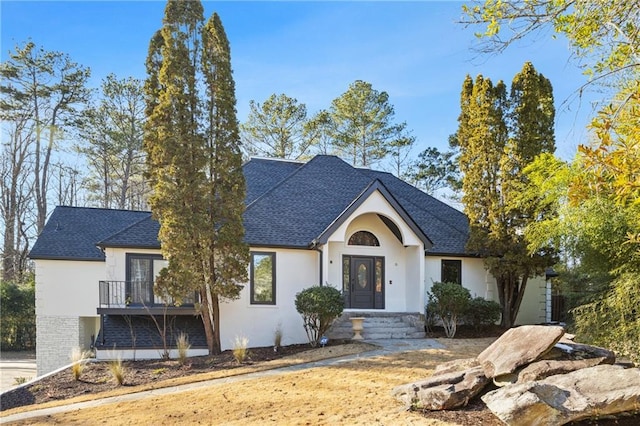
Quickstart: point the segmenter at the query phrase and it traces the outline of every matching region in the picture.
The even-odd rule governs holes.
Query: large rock
[[[520,326],[509,330],[478,355],[477,360],[482,366],[487,377],[491,378],[512,373],[519,367],[535,360],[548,351],[557,343],[564,334],[564,328],[557,326]]]
[[[543,379],[554,375],[565,374],[570,372],[603,364],[611,364],[607,358],[599,357],[601,358],[593,358],[573,360],[543,360],[532,363],[516,373],[516,382],[519,383],[529,382]]]
[[[507,386],[485,394],[482,399],[491,411],[504,422],[511,426],[528,425],[561,425],[572,421],[638,410],[640,406],[640,369],[636,368],[627,369],[613,365],[601,365],[575,371],[567,374],[551,376],[543,380]]]
[[[482,367],[478,366],[464,370],[437,374],[423,381],[399,386],[393,389],[392,395],[404,403],[407,408],[435,410],[451,409],[467,405],[468,401],[480,392],[489,381],[484,375]]]
[[[601,363],[612,364],[616,362],[615,353],[607,349],[591,345],[581,344],[565,340],[564,338],[555,344],[553,348],[542,357],[542,359],[563,360],[581,360],[597,358],[602,358],[605,360]]]
[[[477,358],[463,358],[449,361],[439,364],[435,369],[433,374],[434,376],[443,374],[447,373],[463,371],[480,365],[476,359]]]

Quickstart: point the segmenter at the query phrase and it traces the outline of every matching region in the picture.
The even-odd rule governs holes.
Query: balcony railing
[[[99,308],[115,309],[138,308],[143,308],[173,307],[177,306],[175,299],[168,297],[163,297],[153,293],[153,283],[142,281],[99,281]],[[195,292],[192,296],[182,298],[180,307],[193,307],[198,298]]]

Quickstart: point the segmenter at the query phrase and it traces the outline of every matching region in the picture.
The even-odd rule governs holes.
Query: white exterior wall
[[[117,248],[105,248],[106,266],[106,280],[115,281],[126,281],[126,254],[145,254],[162,255],[161,251],[157,249]]]
[[[377,256],[384,257],[385,310],[387,312],[423,312],[424,294],[420,289],[424,278],[423,243],[382,195],[377,191],[371,194],[337,229],[328,239],[328,243],[323,248],[323,278],[325,282],[339,289],[342,289],[342,259],[343,255]],[[380,242],[380,247],[358,246],[351,246],[347,244],[351,235],[358,231],[367,231],[373,233]],[[401,243],[377,215],[382,214],[394,222],[402,235]],[[359,311],[354,308],[347,311]]]
[[[545,323],[546,319],[546,283],[544,275],[539,277],[531,278],[527,281],[525,292],[516,320],[516,325]]]
[[[250,300],[250,286],[248,282],[240,294],[240,299],[220,303],[221,321],[221,344],[222,350],[233,349],[235,337],[248,337],[250,347],[274,346],[275,333],[279,327],[282,332],[282,345],[306,343],[308,339],[304,330],[301,316],[295,308],[295,297],[298,292],[318,284],[319,272],[320,253],[314,250],[299,250],[261,247],[250,249],[257,252],[276,252],[276,305],[251,305]]]
[[[487,272],[484,266],[483,260],[478,258],[441,256],[427,256],[425,259],[426,279],[425,286],[425,292],[430,291],[433,283],[441,281],[441,260],[461,260],[461,279],[462,285],[470,291],[472,297],[481,297],[487,300],[499,301],[497,291],[496,280],[491,274]]]
[[[499,303],[499,297],[495,278],[485,269],[483,260],[478,258],[466,258],[427,256],[425,261],[426,275],[426,281],[425,292],[430,291],[432,284],[441,280],[441,259],[461,260],[462,270],[462,285],[470,291],[472,298],[481,297],[487,300],[492,300]],[[543,277],[535,277],[528,280],[524,295],[516,321],[516,325],[533,324],[545,322],[546,283]]]
[[[37,374],[41,375],[70,363],[70,354],[75,346],[87,351],[90,347],[92,335],[97,335],[99,328],[99,318],[96,312],[98,305],[98,282],[105,279],[104,262],[44,260],[35,260],[36,276],[36,352]]]

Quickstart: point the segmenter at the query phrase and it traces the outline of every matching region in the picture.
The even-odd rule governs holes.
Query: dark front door
[[[374,308],[374,293],[375,289],[374,282],[374,258],[367,258],[353,257],[351,264],[351,308],[362,309],[369,309]]]
[[[345,308],[362,309],[384,309],[385,305],[384,298],[384,257],[347,256],[346,254],[343,258],[343,292],[345,304]]]

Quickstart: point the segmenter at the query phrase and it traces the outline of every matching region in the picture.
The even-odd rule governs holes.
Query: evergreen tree
[[[201,2],[168,0],[162,30],[151,39],[147,61],[148,78],[145,86],[147,101],[147,119],[144,144],[147,152],[148,174],[154,189],[150,202],[153,213],[161,225],[159,235],[164,255],[169,261],[169,267],[162,271],[157,281],[157,290],[178,299],[194,291],[199,292],[201,311],[210,353],[220,353],[220,325],[219,298],[237,298],[240,288],[237,284],[246,281],[248,250],[242,241],[244,232],[242,221],[244,206],[245,185],[242,173],[233,79],[231,73],[229,46],[219,18],[215,13],[205,26]]]
[[[460,169],[463,175],[463,203],[470,222],[470,237],[466,247],[482,256],[488,269],[496,278],[499,298],[502,308],[502,326],[509,327],[514,325],[529,278],[544,273],[545,268],[553,263],[553,252],[545,246],[530,254],[523,232],[529,223],[540,218],[545,212],[535,211],[535,206],[523,204],[519,196],[526,181],[522,171],[537,155],[555,150],[553,127],[554,108],[550,82],[536,71],[530,63],[526,63],[520,73],[515,76],[509,100],[506,95],[506,87],[501,81],[494,87],[488,78],[477,76],[475,83],[467,76],[463,85],[457,142],[460,148]]]
[[[244,146],[248,155],[256,155],[268,157],[293,159],[298,160],[306,157],[313,142],[313,138],[309,135],[306,105],[301,103],[296,99],[283,94],[278,95],[273,94],[261,104],[250,100],[250,112],[246,122],[241,125]]]
[[[388,93],[375,90],[370,83],[358,80],[351,84],[346,92],[339,97],[333,100],[329,111],[332,125],[330,131],[336,151],[341,152],[343,157],[350,158],[353,165],[366,167],[374,164],[388,155],[394,145],[403,146],[402,141],[409,141],[406,137],[406,123],[397,124],[393,121],[395,113],[393,107],[389,102]]]
[[[146,196],[142,174],[144,162],[144,155],[142,148],[143,128],[145,119],[144,106],[144,97],[142,81],[130,77],[126,79],[118,79],[114,74],[110,74],[103,81],[101,87],[102,96],[99,102],[84,112],[84,119],[79,125],[79,134],[84,143],[75,148],[87,157],[92,172],[88,183],[95,189],[90,197],[99,200],[101,207],[140,210],[144,209]]]
[[[236,109],[235,86],[232,74],[229,43],[221,21],[218,15],[214,13],[205,26],[203,34],[203,51],[202,62],[207,95],[205,105],[206,110],[205,121],[207,125],[205,133],[205,142],[208,155],[206,167],[208,183],[208,189],[205,200],[209,214],[209,224],[215,224],[215,227],[205,227],[207,250],[210,255],[208,265],[209,271],[204,270],[204,277],[210,303],[210,316],[214,324],[214,351],[220,351],[220,325],[219,298],[237,298],[241,288],[236,284],[246,281],[249,258],[248,246],[243,242],[244,234],[243,220],[245,193],[245,182],[242,167],[242,158],[240,147],[239,127],[236,117]]]

